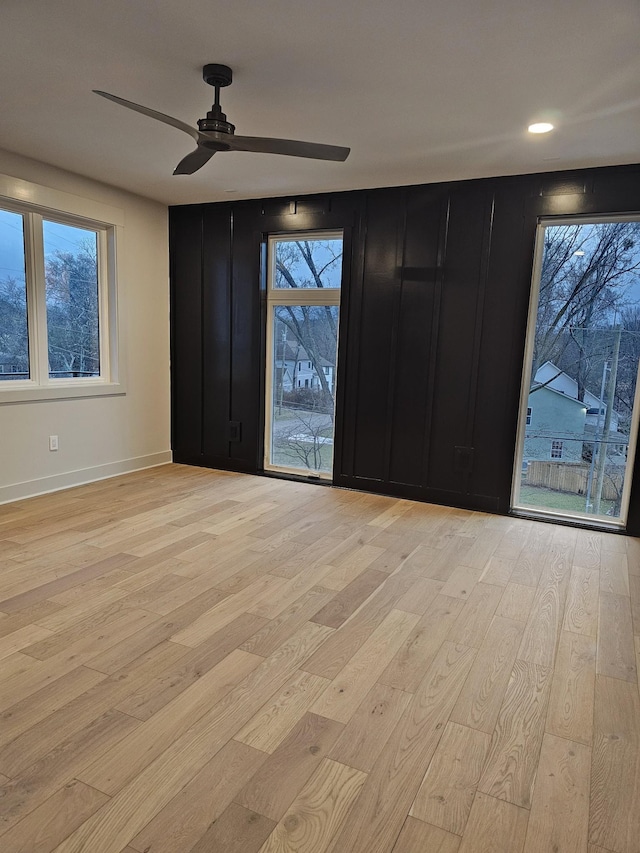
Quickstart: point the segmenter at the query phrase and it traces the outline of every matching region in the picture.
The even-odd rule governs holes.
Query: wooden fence
[[[529,485],[542,486],[553,490],[582,495],[586,495],[590,465],[583,463],[537,461],[529,461],[525,481]],[[609,465],[609,470],[605,473],[602,494],[602,498],[606,500],[616,500],[622,487],[624,470],[620,465],[613,469]],[[594,478],[592,486],[592,494],[596,493],[597,479],[594,472]]]

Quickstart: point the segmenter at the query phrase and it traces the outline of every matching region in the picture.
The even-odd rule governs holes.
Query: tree
[[[281,430],[278,439],[278,444],[288,452],[294,454],[308,470],[319,471],[323,469],[323,457],[331,457],[331,449],[328,453],[324,452],[327,447],[331,448],[332,415],[323,415],[312,412],[295,410],[293,422]]]
[[[578,399],[583,400],[587,385],[594,387],[594,379],[602,370],[603,355],[593,344],[596,337],[603,343],[601,332],[612,328],[616,313],[624,310],[627,291],[636,280],[640,267],[640,224],[635,222],[612,222],[580,225],[547,226],[545,236],[532,371],[532,392],[538,389],[533,380],[538,369],[545,361],[552,361],[575,379],[578,385]]]
[[[45,269],[49,363],[50,372],[55,375],[66,375],[81,376],[98,374],[100,365],[99,342],[99,323],[96,244],[94,240],[86,239],[75,253],[58,250],[47,256]]]
[[[0,353],[2,362],[19,372],[11,374],[15,377],[22,378],[29,373],[28,339],[26,294],[24,282],[8,276],[0,284]]]
[[[304,289],[309,288],[323,289],[328,286],[338,286],[342,259],[342,243],[335,240],[319,241],[302,241],[282,241],[277,243],[275,260],[276,288]],[[277,307],[277,319],[287,329],[287,334],[304,349],[313,365],[323,394],[333,407],[333,396],[323,369],[323,362],[335,363],[335,349],[337,337],[337,310],[335,306],[286,305]]]

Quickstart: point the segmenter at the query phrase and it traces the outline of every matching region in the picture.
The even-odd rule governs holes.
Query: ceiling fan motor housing
[[[219,101],[219,89],[232,84],[232,70],[228,66],[212,63],[203,66],[203,78],[205,82],[215,88],[215,102],[205,118],[198,120],[198,126],[201,132],[220,132],[230,134],[235,133],[235,126],[227,121],[227,117],[222,111]]]

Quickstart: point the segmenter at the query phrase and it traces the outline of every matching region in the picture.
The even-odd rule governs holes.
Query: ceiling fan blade
[[[292,140],[272,138],[251,137],[213,132],[201,133],[201,140],[205,144],[209,141],[219,144],[227,150],[247,151],[257,153],[267,153],[335,161],[345,161],[350,152],[350,148],[323,144]]]
[[[216,153],[216,151],[199,145],[195,150],[182,159],[176,167],[173,173],[175,175],[189,175],[194,173],[207,163],[212,156]]]
[[[200,139],[199,131],[178,119],[111,94],[100,90],[93,90],[93,92],[103,97],[127,108],[174,127],[188,134],[197,141]]]

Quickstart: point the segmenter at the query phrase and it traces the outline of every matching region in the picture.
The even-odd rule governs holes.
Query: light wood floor
[[[597,853],[640,852],[640,702],[636,667],[640,648],[640,540],[301,484],[172,465],[0,507],[0,833],[2,853],[284,853]]]

